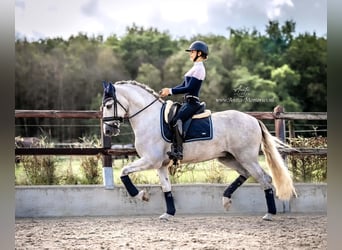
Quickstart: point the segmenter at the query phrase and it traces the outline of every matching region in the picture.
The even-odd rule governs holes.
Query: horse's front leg
[[[162,185],[162,190],[164,194],[166,205],[166,213],[162,214],[159,218],[163,220],[168,220],[174,216],[176,212],[176,209],[175,209],[173,196],[171,190],[171,183],[169,178],[167,166],[162,166],[162,167],[158,169],[158,174],[160,179],[161,187]]]
[[[154,165],[145,160],[145,158],[140,158],[139,160],[135,161],[128,165],[123,168],[121,174],[120,178],[127,191],[131,197],[134,197],[144,201],[149,201],[149,197],[148,193],[144,190],[139,191],[136,187],[132,182],[129,176],[130,173],[137,172],[148,169],[152,168]]]

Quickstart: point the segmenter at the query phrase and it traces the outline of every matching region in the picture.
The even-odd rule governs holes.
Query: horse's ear
[[[108,83],[109,87],[109,90],[113,97],[114,95],[115,97],[115,90],[116,92],[114,84],[111,82]]]
[[[105,81],[102,81],[103,88],[106,89],[106,88],[108,85],[109,84]]]

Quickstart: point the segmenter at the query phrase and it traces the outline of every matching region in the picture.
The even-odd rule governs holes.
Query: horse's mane
[[[148,86],[142,83],[138,82],[134,80],[125,81],[121,80],[123,81],[118,81],[113,84],[115,84],[119,85],[128,84],[134,85],[139,87],[143,89],[154,96],[155,97],[160,99],[161,100],[162,100],[159,95],[158,93]]]

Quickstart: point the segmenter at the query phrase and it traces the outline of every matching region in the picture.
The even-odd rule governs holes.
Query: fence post
[[[114,182],[112,162],[112,156],[107,154],[103,154],[103,179],[103,183],[106,189],[114,189]],[[100,123],[101,129],[101,134],[102,148],[109,149],[111,148],[111,137],[107,136],[105,136],[103,131],[103,127],[102,118]]]
[[[283,119],[275,119],[275,133],[276,137],[282,141],[283,142],[285,142],[286,138],[286,133],[285,120]],[[274,108],[274,113],[278,114],[280,113],[284,113],[285,111],[284,107],[283,107],[279,105]]]
[[[286,130],[285,119],[275,119],[275,134],[278,139],[285,143],[286,141]],[[285,111],[284,107],[278,105],[274,108],[273,112],[277,114],[282,113],[286,112]],[[283,204],[283,212],[290,212],[290,204],[288,201],[284,201]],[[286,157],[286,153],[282,155],[286,168],[287,166]]]
[[[290,120],[288,122],[289,138],[295,138],[295,131],[294,127],[293,122],[294,121]]]

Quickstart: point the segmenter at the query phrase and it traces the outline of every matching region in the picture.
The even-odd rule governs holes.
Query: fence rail
[[[280,119],[295,120],[327,120],[327,113],[325,112],[285,112],[281,113],[275,112],[244,112],[250,115],[255,117],[255,118],[263,120],[263,119],[268,120]]]
[[[130,149],[116,149],[94,148],[15,148],[15,155],[96,155],[101,154],[105,155],[122,156],[128,156],[132,155],[136,156],[138,154],[134,148]],[[280,153],[288,155],[316,155],[327,156],[327,149],[323,148],[296,148],[293,150],[283,149],[279,149]],[[262,154],[261,150],[259,154]]]
[[[15,150],[15,154],[18,155],[96,155],[101,154],[105,155],[124,156],[133,155],[137,155],[137,153],[135,149],[134,148],[130,149],[116,149],[94,148],[16,148]]]
[[[101,111],[87,110],[89,111],[65,110],[15,110],[15,118],[69,118],[92,119],[101,119],[102,115]],[[327,112],[285,112],[281,113],[277,112],[244,112],[258,119],[265,120],[283,119],[294,120],[327,120]]]
[[[15,110],[15,118],[70,118],[91,119],[98,119],[102,118],[102,114],[101,111],[96,111],[90,110],[86,111],[68,110]]]

